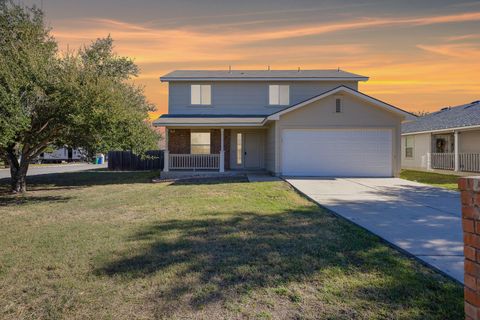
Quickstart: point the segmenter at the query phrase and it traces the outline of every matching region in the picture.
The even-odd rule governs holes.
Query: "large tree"
[[[95,152],[105,152],[112,149],[126,149],[141,153],[150,148],[154,148],[159,137],[151,127],[148,121],[148,112],[154,110],[154,106],[146,100],[142,88],[132,83],[131,79],[138,75],[139,69],[130,58],[117,56],[113,51],[113,41],[110,37],[96,40],[90,45],[76,52],[59,53],[54,39],[45,25],[42,11],[36,8],[18,5],[9,0],[0,0],[0,157],[5,159],[10,165],[12,192],[26,192],[26,175],[29,163],[50,146],[62,146],[79,147],[91,154]]]

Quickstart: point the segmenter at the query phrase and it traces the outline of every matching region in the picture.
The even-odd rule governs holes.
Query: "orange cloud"
[[[449,44],[445,45],[417,45],[417,47],[423,50],[431,52],[442,55],[460,58],[467,59],[476,59],[477,63],[480,56],[480,47],[474,44]]]
[[[191,41],[195,39],[194,43],[201,44],[207,41],[218,41],[225,44],[230,43],[247,43],[253,41],[260,41],[292,38],[329,33],[347,30],[355,30],[361,28],[368,28],[382,26],[407,25],[414,26],[458,22],[475,21],[480,21],[480,12],[458,14],[439,16],[430,16],[414,18],[367,18],[356,21],[350,22],[301,26],[293,26],[285,27],[280,30],[269,31],[245,32],[228,32],[224,34],[217,29],[215,33],[205,33],[184,29],[157,29],[137,24],[128,23],[109,19],[90,19],[79,22],[96,28],[85,28],[81,31],[75,30],[72,35],[73,30],[53,32],[57,38],[70,38],[90,39],[91,33],[106,32],[113,32],[122,39],[133,40],[139,40],[144,39],[169,41],[176,40],[179,42],[187,39]]]

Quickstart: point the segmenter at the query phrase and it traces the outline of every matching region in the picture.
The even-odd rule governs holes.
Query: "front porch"
[[[433,152],[427,154],[427,169],[432,170],[443,170],[459,172],[470,172],[475,173],[480,172],[480,130],[459,131],[458,130],[448,133],[444,133],[432,134],[431,139],[431,151]]]
[[[219,173],[244,171],[265,171],[265,129],[239,128],[188,128],[166,127],[165,131],[166,143],[166,147],[164,161],[164,172],[174,171],[178,172],[182,171],[209,172],[215,171]]]

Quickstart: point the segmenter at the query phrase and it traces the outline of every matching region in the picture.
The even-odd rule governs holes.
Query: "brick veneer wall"
[[[464,239],[465,272],[464,276],[465,288],[464,286],[465,308],[465,319],[472,320],[480,320],[480,177],[466,177],[459,180],[459,188],[461,192],[462,214],[462,223]]]
[[[170,129],[168,139],[168,151],[172,154],[190,154],[190,129]]]
[[[190,146],[191,140],[190,136],[191,130],[189,129],[169,129],[169,140],[168,147],[170,154],[190,154]],[[224,129],[224,140],[225,162],[225,168],[230,170],[230,139],[231,129]],[[220,151],[221,133],[220,129],[211,129],[211,153],[219,153]]]

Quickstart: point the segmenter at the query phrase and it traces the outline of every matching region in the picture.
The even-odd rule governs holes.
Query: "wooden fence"
[[[133,154],[131,151],[110,151],[108,154],[108,169],[116,171],[130,171],[153,170],[162,170],[164,163],[164,154],[162,150],[152,150],[147,152],[143,157],[138,155]]]

